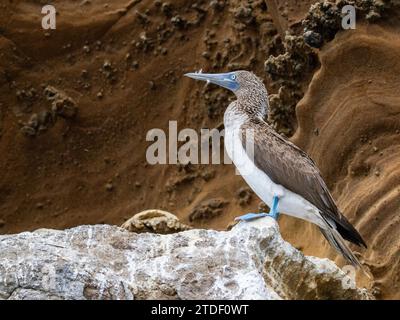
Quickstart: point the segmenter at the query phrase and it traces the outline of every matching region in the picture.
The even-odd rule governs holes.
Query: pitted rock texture
[[[230,231],[218,231],[197,229],[166,235],[147,233],[135,234],[117,227],[108,225],[82,226],[62,231],[44,229],[13,235],[0,236],[0,298],[5,299],[304,299],[367,299],[371,297],[366,290],[355,287],[349,288],[350,278],[330,260],[305,256],[282,239],[276,222],[269,218],[247,223],[239,223]]]

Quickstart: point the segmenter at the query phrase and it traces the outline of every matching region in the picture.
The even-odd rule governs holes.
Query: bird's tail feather
[[[328,225],[328,228],[324,229],[320,228],[321,231],[324,236],[328,241],[346,260],[353,265],[353,266],[362,268],[362,266],[360,262],[350,249],[345,242],[345,241],[338,231],[337,231],[335,227]]]
[[[373,278],[372,274],[366,269],[364,267],[348,246],[345,241],[345,240],[339,232],[336,227],[335,222],[324,219],[326,224],[326,228],[320,228],[321,232],[328,241],[344,258],[356,268],[360,268],[365,275],[370,279],[374,279]]]

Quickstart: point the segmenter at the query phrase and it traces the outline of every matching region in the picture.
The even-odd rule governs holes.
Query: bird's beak
[[[233,91],[236,91],[239,87],[239,85],[235,77],[233,77],[235,73],[234,72],[224,73],[214,74],[210,74],[198,72],[195,73],[186,73],[185,76],[192,78],[192,79],[205,81],[208,83],[212,83]]]

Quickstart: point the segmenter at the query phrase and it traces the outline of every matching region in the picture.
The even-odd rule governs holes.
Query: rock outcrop
[[[305,256],[281,238],[278,226],[274,220],[266,218],[248,223],[239,223],[230,231],[219,231],[195,229],[167,235],[147,233],[136,234],[111,225],[82,226],[62,231],[44,229],[12,235],[0,235],[0,298],[5,299],[370,299],[367,290],[357,288],[350,278],[330,260]]]
[[[157,209],[149,209],[136,214],[131,218],[124,222],[121,227],[131,232],[141,233],[145,232],[149,232],[161,234],[169,234],[188,230],[192,228],[180,222],[178,218],[174,215],[168,212]]]

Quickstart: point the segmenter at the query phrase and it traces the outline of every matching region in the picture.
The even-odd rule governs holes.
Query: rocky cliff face
[[[82,226],[62,231],[45,229],[13,235],[0,236],[0,298],[6,299],[205,299],[371,299],[366,289],[358,289],[350,278],[330,260],[305,256],[281,238],[277,224],[274,220],[266,218],[250,223],[240,223],[231,230],[222,232],[197,229],[166,235],[146,233],[137,234],[114,226],[106,225]]]

